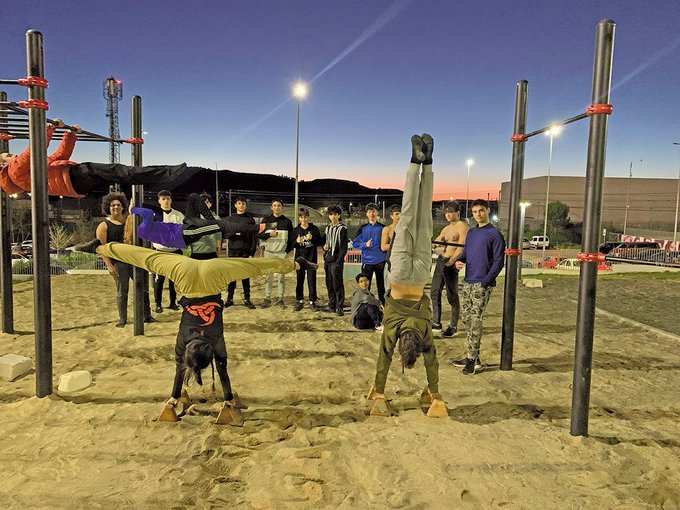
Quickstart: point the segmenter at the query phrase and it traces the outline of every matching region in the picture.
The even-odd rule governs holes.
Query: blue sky
[[[677,0],[629,1],[576,0],[572,1],[529,0],[427,1],[216,0],[72,1],[4,0],[0,46],[3,50],[3,79],[25,76],[24,32],[31,27],[44,33],[50,114],[98,133],[108,132],[101,82],[111,74],[124,81],[124,99],[120,102],[121,134],[128,137],[130,95],[143,96],[144,164],[176,162],[241,171],[294,175],[296,105],[289,90],[296,79],[314,80],[301,107],[300,178],[338,177],[373,186],[401,188],[411,133],[431,132],[435,139],[435,197],[464,196],[467,176],[465,160],[474,158],[470,181],[470,196],[495,196],[502,181],[509,180],[515,85],[519,79],[529,80],[528,131],[582,112],[590,100],[595,24],[606,17],[616,21],[612,101],[615,113],[610,117],[606,176],[627,176],[631,160],[636,177],[677,178],[680,161],[680,126],[680,4]],[[553,175],[584,175],[588,121],[567,126],[554,143]],[[527,145],[525,177],[546,174],[549,141],[541,135]],[[106,144],[79,144],[73,159],[107,161]],[[9,87],[10,99],[19,100],[24,91]],[[121,161],[129,162],[129,146],[123,146]]]

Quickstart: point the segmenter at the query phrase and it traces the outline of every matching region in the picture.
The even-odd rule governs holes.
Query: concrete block
[[[61,392],[72,392],[81,390],[86,388],[92,384],[92,376],[90,372],[85,370],[80,370],[67,373],[60,376],[59,380],[58,391]]]
[[[8,354],[0,357],[0,379],[6,381],[12,381],[30,371],[32,367],[32,363],[31,359],[23,356],[12,354]]]
[[[543,286],[543,281],[539,279],[523,279],[523,283],[526,287],[531,288],[542,288]]]

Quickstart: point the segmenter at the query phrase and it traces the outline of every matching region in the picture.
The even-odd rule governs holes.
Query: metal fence
[[[106,266],[103,260],[95,254],[83,253],[78,252],[63,256],[59,256],[51,258],[50,263],[50,275],[60,275],[67,274],[73,270],[101,270],[106,271]],[[31,257],[12,258],[12,274],[17,275],[33,275],[33,261]]]

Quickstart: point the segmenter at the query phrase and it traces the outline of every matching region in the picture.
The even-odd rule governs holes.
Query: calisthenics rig
[[[47,151],[46,128],[48,104],[45,98],[45,90],[49,84],[44,75],[43,36],[37,29],[26,32],[27,78],[0,80],[0,84],[24,86],[27,90],[27,100],[8,102],[6,92],[0,92],[0,152],[9,152],[8,142],[13,139],[28,139],[30,151],[34,298],[36,396],[41,397],[51,395],[53,387],[51,305],[47,171]],[[2,312],[2,332],[10,333],[14,332],[11,261],[10,222],[10,206],[7,194],[4,190],[0,192],[0,261]],[[114,139],[87,131],[81,133],[79,140],[125,143],[131,144],[133,166],[142,166],[142,146],[141,97],[133,96],[131,100],[131,139]],[[144,272],[138,268],[134,269],[134,335],[144,335],[143,309]],[[133,186],[133,195],[137,203],[142,203],[143,186]],[[56,130],[54,138],[62,138],[64,131],[73,127],[66,126]],[[135,235],[135,244],[141,245],[141,240]]]
[[[501,355],[500,370],[511,370],[514,336],[517,276],[522,235],[520,231],[520,205],[524,167],[524,151],[526,143],[530,138],[554,127],[590,118],[586,171],[583,234],[581,251],[577,257],[581,262],[580,271],[572,397],[570,434],[577,436],[588,434],[588,410],[589,406],[596,294],[597,266],[600,256],[597,251],[599,237],[608,119],[613,110],[610,100],[611,79],[615,22],[607,19],[597,23],[591,101],[584,113],[526,134],[526,120],[528,83],[525,79],[516,84],[514,134],[510,137],[513,144],[508,239],[508,246],[506,250]]]

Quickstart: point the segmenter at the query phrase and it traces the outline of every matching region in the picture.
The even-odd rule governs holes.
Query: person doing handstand
[[[300,258],[296,260],[272,258],[219,258],[207,260],[198,260],[116,242],[103,244],[97,239],[88,243],[76,246],[76,251],[84,251],[124,262],[169,278],[175,282],[176,291],[184,296],[178,302],[183,307],[175,348],[176,372],[169,405],[176,406],[181,395],[182,387],[193,374],[198,383],[202,385],[201,372],[215,358],[217,371],[222,385],[225,406],[236,407],[227,370],[227,354],[223,332],[221,292],[229,282],[275,273],[287,273],[299,269],[316,269],[317,265]]]
[[[432,313],[430,300],[424,293],[424,287],[429,277],[431,264],[431,238],[433,231],[432,206],[433,179],[432,164],[433,139],[429,134],[412,136],[412,157],[406,176],[401,213],[392,242],[389,265],[390,290],[386,296],[384,323],[374,385],[368,397],[384,399],[384,390],[395,347],[398,343],[403,366],[407,368],[413,367],[419,355],[423,354],[430,396],[434,399],[443,400],[438,392],[438,364],[431,326]]]

